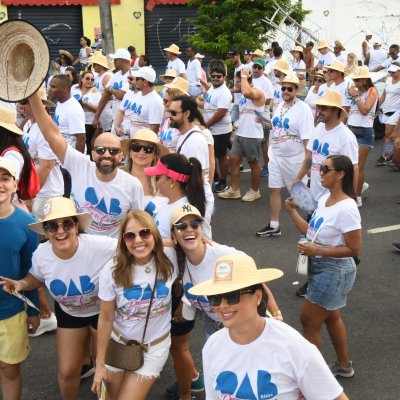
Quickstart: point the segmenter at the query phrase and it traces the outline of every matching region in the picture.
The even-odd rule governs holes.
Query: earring
[[[173,239],[173,244],[176,246],[178,242],[177,241],[176,239]]]

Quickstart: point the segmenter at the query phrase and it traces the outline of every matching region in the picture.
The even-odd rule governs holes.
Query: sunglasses
[[[163,102],[165,104],[166,104],[171,101],[169,99],[165,99],[164,97]]]
[[[93,78],[85,78],[86,81],[90,81],[94,82],[95,79]]]
[[[155,147],[151,145],[143,145],[138,143],[132,142],[131,145],[131,150],[136,153],[139,153],[142,148],[145,154],[150,154],[154,153],[155,149]]]
[[[133,81],[137,78],[131,77],[126,78],[130,81]]]
[[[18,103],[21,105],[27,105],[29,101],[27,100],[23,100]]]
[[[282,86],[281,89],[282,92],[288,91],[287,92],[291,93],[295,90],[293,89],[295,88],[291,87]]]
[[[253,69],[255,69],[262,70],[263,68],[263,67],[257,64],[253,64]]]
[[[315,78],[315,82],[319,83],[323,83],[326,81],[322,78],[317,78],[316,80]]]
[[[135,240],[137,236],[144,240],[149,239],[152,234],[151,230],[148,228],[142,228],[138,233],[130,232],[125,232],[123,235],[123,237],[124,241],[129,242],[131,242]]]
[[[320,168],[320,173],[323,175],[327,174],[330,171],[335,170],[335,168],[330,168],[326,165],[321,165]]]
[[[111,156],[115,156],[119,154],[121,151],[122,150],[116,147],[111,147],[97,146],[94,148],[95,152],[99,155],[104,155],[107,150]]]
[[[254,290],[250,289],[246,289],[248,290],[238,290],[222,294],[215,295],[211,295],[207,296],[207,298],[212,307],[216,307],[220,305],[223,298],[228,305],[235,305],[239,303],[240,301],[240,297],[243,293],[244,294],[254,293]]]
[[[175,228],[178,230],[183,231],[189,228],[189,224],[192,229],[196,229],[200,227],[203,223],[203,221],[199,220],[193,220],[189,221],[185,221],[173,224],[174,228]]]
[[[319,110],[322,110],[323,111],[327,110],[331,108],[330,106],[322,105],[318,105],[315,107]]]
[[[61,222],[51,221],[44,222],[43,225],[44,230],[49,233],[55,233],[57,232],[59,227],[61,226],[62,230],[65,232],[67,232],[74,228],[76,224],[74,220],[69,219]]]
[[[223,75],[221,74],[213,74],[215,75],[211,75],[211,79],[219,79],[223,77]]]
[[[179,111],[170,110],[166,111],[171,115],[173,116],[177,116],[178,113],[183,113],[183,111]]]

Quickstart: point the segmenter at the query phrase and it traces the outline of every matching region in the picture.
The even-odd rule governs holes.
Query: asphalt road
[[[399,335],[400,329],[399,306],[399,288],[400,254],[391,249],[391,242],[400,240],[400,230],[376,234],[367,234],[368,229],[400,224],[400,173],[389,172],[385,167],[375,168],[374,163],[378,157],[381,142],[377,142],[377,146],[369,158],[367,165],[367,178],[370,188],[366,193],[367,198],[361,211],[363,230],[363,247],[355,285],[348,299],[348,306],[343,312],[348,331],[350,352],[356,372],[354,378],[340,380],[350,398],[358,400],[365,399],[400,400],[400,366]],[[236,200],[216,200],[217,211],[213,220],[213,234],[216,241],[233,246],[246,252],[254,258],[259,266],[278,267],[285,272],[284,277],[269,284],[284,315],[285,322],[301,331],[299,317],[302,300],[294,295],[297,287],[294,282],[301,280],[295,273],[297,253],[295,244],[299,236],[284,208],[281,217],[282,236],[278,238],[257,238],[254,232],[266,224],[267,179],[263,177],[261,190],[263,198],[253,203],[246,203]],[[23,368],[23,399],[59,399],[55,345],[55,333],[50,333],[32,340],[32,352]],[[148,398],[154,400],[162,399],[166,386],[174,380],[171,360],[168,361],[161,376]],[[201,367],[200,356],[204,339],[200,322],[192,336],[191,349],[198,366]],[[334,351],[325,331],[322,352],[327,362],[334,360]],[[82,382],[79,399],[95,399],[90,392],[91,378]],[[242,173],[241,180],[243,193],[249,188],[250,173]]]

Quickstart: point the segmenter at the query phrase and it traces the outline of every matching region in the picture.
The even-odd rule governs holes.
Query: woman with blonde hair
[[[347,58],[347,64],[344,71],[345,71],[345,74],[348,75],[353,74],[358,66],[358,60],[356,55],[354,54],[356,53],[348,53]]]
[[[173,249],[164,249],[161,236],[153,219],[144,210],[137,210],[128,213],[121,222],[118,239],[117,252],[115,258],[106,265],[100,276],[99,296],[101,300],[100,307],[96,369],[92,391],[100,396],[102,382],[106,383],[111,399],[116,400],[123,400],[127,399],[144,400],[161,372],[168,357],[171,341],[170,337],[171,311],[171,288],[176,277],[174,254]],[[145,350],[143,364],[136,369],[135,365],[123,368],[116,360],[115,343],[128,346],[131,341],[139,342]]]

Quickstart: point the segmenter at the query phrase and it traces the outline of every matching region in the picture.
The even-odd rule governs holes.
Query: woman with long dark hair
[[[304,61],[304,50],[302,46],[297,46],[292,50],[291,51],[292,56],[293,54],[293,59],[291,65],[293,69],[293,70],[299,79],[300,80],[304,80],[306,76],[306,65]]]
[[[361,218],[355,201],[356,197],[353,188],[353,163],[347,156],[339,155],[334,155],[328,157],[320,167],[321,185],[328,189],[329,193],[321,197],[316,208],[308,224],[300,215],[290,197],[285,201],[286,207],[298,230],[306,236],[306,242],[299,242],[297,246],[299,251],[309,257],[309,273],[308,278],[309,284],[301,312],[301,320],[305,337],[320,349],[322,344],[320,330],[325,323],[335,350],[337,359],[331,366],[332,373],[336,376],[350,377],[354,375],[353,364],[349,357],[347,345],[347,332],[339,310],[346,306],[347,296],[353,286],[356,275],[356,267],[353,257],[359,257],[361,246]]]
[[[78,58],[73,62],[73,66],[78,65],[78,70],[82,71],[86,69],[88,65],[88,58],[90,57],[92,50],[90,46],[91,45],[91,41],[88,37],[84,36],[83,35],[80,39],[80,41],[81,49],[80,49]]]
[[[59,58],[59,62],[61,74],[65,74],[66,70],[70,65],[71,67],[74,60],[74,59],[71,53],[65,50],[61,50],[63,49],[59,50],[60,57]]]

